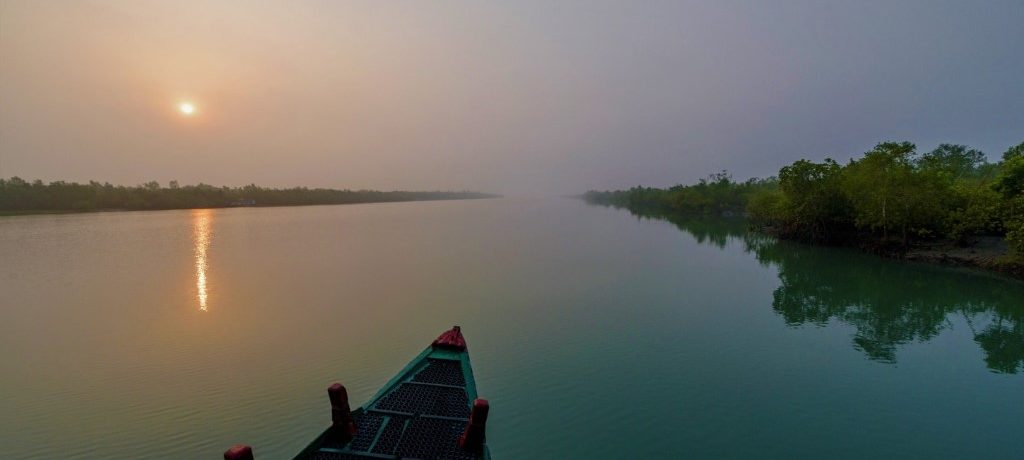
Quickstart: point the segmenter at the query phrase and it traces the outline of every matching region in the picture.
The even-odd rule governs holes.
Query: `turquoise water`
[[[1024,423],[1024,284],[985,274],[884,260],[854,252],[789,244],[745,233],[740,222],[649,220],[571,199],[535,199],[3,217],[0,225],[0,458],[217,458],[232,443],[251,443],[258,459],[289,458],[330,421],[325,387],[335,380],[345,382],[355,403],[366,399],[445,328],[461,323],[469,344],[480,394],[492,402],[488,439],[495,458],[1022,458]]]

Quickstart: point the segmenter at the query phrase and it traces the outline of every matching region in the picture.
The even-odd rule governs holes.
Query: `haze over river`
[[[461,324],[469,345],[479,392],[491,402],[487,441],[495,458],[1022,458],[1024,446],[1024,284],[986,274],[881,259],[851,251],[783,243],[745,232],[743,222],[652,220],[566,198],[507,199],[304,207],[130,212],[0,217],[0,458],[216,459],[233,443],[251,443],[259,460],[291,458],[330,422],[326,387],[335,380],[346,384],[354,405],[361,404],[443,330]]]

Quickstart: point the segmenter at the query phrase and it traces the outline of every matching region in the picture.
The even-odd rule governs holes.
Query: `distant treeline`
[[[696,184],[663,189],[639,187],[621,191],[587,192],[584,196],[588,201],[648,212],[700,214],[745,213],[756,226],[781,237],[830,244],[852,244],[889,251],[905,249],[914,241],[946,239],[968,246],[976,236],[993,235],[1005,237],[1016,256],[1024,260],[1024,143],[1009,148],[998,163],[989,163],[982,152],[962,145],[944,144],[927,153],[919,154],[914,144],[907,142],[885,142],[843,166],[830,158],[820,162],[801,160],[782,168],[776,177],[736,182],[724,171]]]
[[[725,170],[700,180],[696,185],[678,185],[665,189],[638,186],[627,190],[609,191],[588,191],[583,197],[593,203],[610,205],[629,209],[641,214],[719,215],[742,214],[746,212],[748,204],[754,195],[777,189],[779,183],[775,178],[763,179],[754,178],[744,182],[735,182]]]
[[[427,192],[403,191],[343,190],[299,187],[283,189],[265,188],[254,185],[239,187],[217,187],[205,184],[181,186],[173,180],[165,188],[155,181],[137,186],[120,186],[92,181],[86,184],[59,181],[46,184],[39,180],[29,182],[17,177],[5,180],[0,178],[0,212],[15,213],[109,210],[148,210],[227,207],[234,206],[282,206],[435,200],[491,198],[497,196],[475,192],[451,192],[435,191]]]

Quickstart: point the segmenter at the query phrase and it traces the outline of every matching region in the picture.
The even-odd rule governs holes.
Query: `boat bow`
[[[465,339],[458,325],[442,334],[408,364],[362,407],[349,411],[347,390],[340,384],[334,384],[328,390],[332,408],[332,425],[303,450],[295,459],[342,460],[381,458],[452,459],[491,459],[486,443],[485,429],[489,408],[488,400],[478,398]]]

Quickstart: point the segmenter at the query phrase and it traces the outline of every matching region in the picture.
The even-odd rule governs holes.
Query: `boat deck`
[[[397,458],[474,460],[485,457],[462,449],[457,444],[469,421],[471,401],[477,396],[467,358],[463,354],[441,349],[426,350],[420,359],[415,360],[394,379],[363,408],[352,411],[358,432],[350,438],[333,430],[328,430],[297,458],[322,460],[393,459]]]

